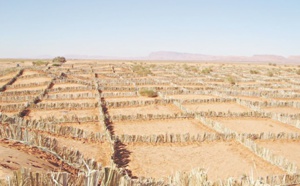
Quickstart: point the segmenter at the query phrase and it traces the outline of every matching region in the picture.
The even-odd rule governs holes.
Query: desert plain
[[[26,185],[26,179],[38,185],[42,183],[51,185],[55,184],[112,185],[228,185],[249,185],[253,184],[288,185],[300,183],[300,86],[300,67],[292,64],[264,64],[162,61],[138,61],[70,60],[60,65],[47,64],[33,65],[30,60],[17,61],[1,59],[0,77],[0,184],[19,183]]]

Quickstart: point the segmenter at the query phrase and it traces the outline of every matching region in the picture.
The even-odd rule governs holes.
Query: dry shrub
[[[209,67],[210,68],[206,68],[201,71],[202,74],[210,74],[213,70]]]
[[[144,90],[140,90],[139,92],[141,96],[153,97],[157,97],[158,96],[157,92],[153,90],[143,89]]]
[[[253,74],[259,74],[259,71],[255,70],[250,70],[250,73]]]

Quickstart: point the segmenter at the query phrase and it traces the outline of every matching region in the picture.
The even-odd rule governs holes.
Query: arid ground
[[[108,183],[112,185],[124,183],[129,180],[136,183],[142,183],[146,180],[151,183],[162,184],[187,185],[186,179],[193,183],[227,183],[230,179],[245,184],[259,180],[264,183],[275,184],[295,184],[300,180],[300,102],[300,67],[295,65],[221,63],[150,61],[120,61],[70,60],[57,67],[51,63],[38,66],[33,66],[30,60],[9,60],[1,59],[0,82],[0,179],[4,184],[9,179],[14,180],[14,173],[37,172],[53,181],[55,178],[60,181],[61,177],[52,177],[57,173],[67,172],[71,180],[76,180],[78,173],[90,174],[95,183]],[[113,174],[110,170],[117,170]]]

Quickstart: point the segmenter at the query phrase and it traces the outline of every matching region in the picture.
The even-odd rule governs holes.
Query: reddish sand
[[[149,100],[156,100],[156,99],[160,100],[162,98],[157,97],[153,98],[140,96],[133,96],[131,97],[105,97],[105,100],[108,102],[112,102],[127,101],[133,101],[140,100],[144,101]]]
[[[53,87],[52,86],[53,90],[55,88],[59,88],[74,87],[87,87],[87,85],[79,84],[72,83],[62,84],[55,83]]]
[[[0,87],[1,87],[9,82],[9,80],[2,82],[0,82]]]
[[[18,72],[13,72],[8,74],[7,74],[3,76],[0,76],[0,81],[2,79],[13,78],[17,73]]]
[[[18,114],[20,112],[18,111],[10,112],[6,112],[0,111],[1,112],[8,116],[12,116]]]
[[[55,118],[63,118],[64,116],[68,116],[70,117],[74,115],[77,115],[80,119],[80,117],[95,116],[99,114],[99,110],[97,109],[91,109],[79,110],[81,109],[76,110],[72,110],[72,108],[68,109],[60,110],[31,110],[28,116],[28,118],[33,119],[45,118],[48,117],[55,116]]]
[[[47,88],[47,85],[42,85],[44,86],[36,86],[28,87],[14,88],[9,88],[5,90],[5,92],[9,92],[22,91],[28,91],[37,90],[41,90],[41,91]]]
[[[22,75],[27,75],[40,74],[44,72],[42,72],[31,70],[24,70]]]
[[[202,89],[203,88],[208,88],[204,85],[180,85],[183,87],[188,89],[189,88],[197,89],[198,88]]]
[[[177,171],[190,171],[191,169],[200,167],[208,170],[208,178],[211,180],[225,179],[229,177],[235,177],[239,178],[245,174],[249,175],[252,171],[255,178],[262,176],[284,174],[280,169],[266,162],[250,152],[249,150],[236,142],[214,142],[212,143],[204,143],[185,146],[186,145],[177,146],[172,144],[161,146],[139,145],[128,145],[127,148],[131,153],[129,167],[132,171],[134,175],[139,176],[153,177],[156,178],[166,177],[173,174]]]
[[[109,114],[112,115],[128,115],[145,114],[143,115],[150,114],[170,114],[181,113],[181,111],[175,106],[171,104],[167,104],[169,105],[151,105],[139,107],[121,108],[115,108],[109,109]]]
[[[179,95],[169,95],[170,98],[185,100],[198,99],[209,99],[218,98],[218,96],[208,95],[191,94],[190,94],[183,94]]]
[[[45,77],[38,77],[34,78],[28,78],[30,79],[24,78],[20,79],[19,77],[16,81],[16,82],[13,83],[13,85],[23,84],[38,83],[48,82],[52,79],[51,78]]]
[[[88,122],[86,123],[62,123],[59,125],[66,126],[70,126],[72,127],[81,129],[85,131],[97,133],[103,133],[105,132],[104,127],[105,126],[101,126],[99,122]]]
[[[271,132],[272,133],[279,133],[283,132],[288,133],[296,133],[296,132],[300,133],[300,129],[298,129],[294,127],[287,124],[284,124],[280,122],[275,121],[271,119],[265,118],[250,118],[247,117],[243,118],[211,118],[219,122],[227,128],[228,128],[239,133],[263,133],[261,132],[267,133]]]
[[[191,104],[184,104],[183,106],[192,111],[197,112],[205,112],[209,111],[222,112],[229,112],[227,111],[234,112],[247,112],[251,111],[251,110],[247,108],[236,103],[226,102],[228,103],[209,103]]]
[[[161,88],[166,87],[174,87],[172,86],[167,84],[165,85],[151,85],[147,84],[149,85],[137,85],[138,88],[143,89],[144,88],[155,89],[155,87],[163,87]]]
[[[286,158],[291,162],[297,163],[295,164],[297,165],[295,166],[300,167],[300,141],[282,140],[277,140],[275,141],[257,141],[258,144],[266,148],[271,150],[271,152],[278,156],[282,156]]]
[[[12,174],[14,170],[18,170],[21,168],[30,168],[32,172],[33,171],[42,172],[48,172],[57,169],[55,166],[48,162],[44,160],[39,158],[31,153],[26,153],[22,151],[13,148],[9,145],[1,143],[0,148],[0,180],[5,179],[7,175],[8,176],[12,175]]]
[[[47,94],[52,95],[75,95],[73,96],[78,95],[85,93],[91,93],[95,94],[96,92],[92,90],[83,91],[85,90],[81,91],[76,92],[78,91],[74,92],[64,92],[67,90],[62,90],[59,92],[50,92]]]
[[[80,141],[76,141],[76,140],[59,137],[55,137],[58,141],[58,145],[61,147],[65,146],[66,147],[70,149],[77,150],[78,150],[83,154],[85,158],[93,159],[98,162],[102,164],[102,166],[110,166],[111,164],[111,162],[112,150],[110,145],[109,142],[97,143],[88,143]]]
[[[95,105],[98,101],[94,98],[90,99],[78,99],[62,100],[46,99],[42,100],[41,104],[42,103],[50,103],[48,104],[55,103],[95,103]]]
[[[202,133],[214,133],[214,131],[210,129],[198,121],[193,119],[170,119],[166,120],[161,120],[139,121],[126,121],[114,122],[114,129],[117,135],[118,134],[143,135],[162,134],[168,133],[169,134],[173,133],[174,134],[184,134],[189,133],[193,135],[199,134]]]

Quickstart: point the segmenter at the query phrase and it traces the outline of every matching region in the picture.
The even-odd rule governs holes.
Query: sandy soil
[[[271,132],[272,133],[279,133],[283,132],[288,133],[296,133],[296,132],[300,133],[300,129],[298,129],[294,127],[287,124],[284,124],[280,122],[274,121],[272,119],[266,118],[211,118],[219,122],[226,127],[239,133],[263,133],[261,132],[267,133]]]
[[[48,162],[33,155],[32,154],[28,154],[19,150],[15,149],[10,146],[6,144],[1,143],[0,146],[0,179],[5,179],[7,175],[12,175],[13,171],[22,168],[29,168],[33,171],[44,172],[53,171],[58,168]]]
[[[118,90],[114,91],[110,90],[104,90],[101,92],[106,93],[120,92],[135,92],[135,89],[133,88],[130,90]]]
[[[135,176],[144,176],[157,178],[164,177],[171,175],[177,171],[189,171],[194,168],[202,167],[208,170],[208,179],[212,180],[225,179],[229,177],[240,177],[245,174],[249,175],[253,169],[254,177],[283,174],[283,171],[259,158],[244,147],[236,142],[214,142],[212,143],[206,143],[184,146],[168,145],[162,146],[132,145],[128,145],[127,148],[131,153],[129,167]]]
[[[77,73],[76,78],[77,76],[80,77],[86,78],[90,79],[94,77],[93,74],[78,74]]]
[[[60,137],[56,137],[58,141],[58,145],[62,147],[64,146],[70,148],[70,149],[79,150],[86,158],[93,159],[98,162],[102,164],[104,166],[109,166],[112,153],[112,151],[109,143],[108,142],[98,143],[91,143],[91,144],[80,141],[78,141],[70,139]]]
[[[9,79],[8,78],[12,79],[16,74],[17,73],[12,73],[2,76],[0,76],[0,80],[5,79]],[[9,81],[10,80],[8,80],[8,81]]]
[[[229,85],[229,83],[225,81],[224,82],[216,81],[205,81],[205,84],[208,85],[212,84],[223,85]]]
[[[170,85],[137,85],[138,88],[149,88],[162,87],[174,87]]]
[[[49,99],[45,99],[40,102],[41,103],[50,103],[48,104],[53,103],[97,103],[97,100],[95,99],[78,99],[62,100],[55,100]]]
[[[43,72],[40,72],[32,70],[24,70],[23,74],[21,75],[29,75],[36,74],[40,74]]]
[[[278,113],[291,114],[298,114],[300,113],[300,109],[292,107],[266,107],[261,109],[264,110],[266,112]]]
[[[87,85],[77,84],[74,83],[62,84],[55,83],[53,87],[52,86],[53,90],[55,88],[59,88],[74,87],[87,87]]]
[[[19,111],[10,112],[6,112],[0,111],[2,113],[3,113],[8,116],[12,116],[15,115],[19,113]]]
[[[162,98],[157,97],[153,98],[149,97],[137,96],[133,96],[135,97],[105,97],[105,100],[108,102],[115,102],[124,101],[128,101],[143,100],[156,100],[156,99],[160,100]]]
[[[77,95],[85,93],[96,93],[96,91],[91,90],[85,91],[71,92],[63,92],[65,90],[60,91],[62,92],[52,92],[48,93],[48,95]]]
[[[206,86],[204,85],[180,85],[180,86],[188,89],[189,88],[206,88]]]
[[[191,94],[184,94],[180,95],[169,95],[170,98],[179,99],[185,100],[198,99],[207,99],[218,98],[218,96],[209,95],[205,95]]]
[[[98,123],[100,122],[89,122],[85,123],[62,123],[59,125],[64,126],[70,126],[72,127],[81,129],[86,131],[91,132],[97,133],[98,132],[103,133],[106,131],[102,128],[105,126],[102,126]]]
[[[118,114],[127,115],[146,114],[170,114],[181,113],[181,111],[175,106],[170,104],[168,105],[151,105],[140,107],[121,108],[115,108],[109,109],[109,114],[112,115],[120,115]]]
[[[9,81],[1,82],[0,83],[0,87],[1,87],[10,81],[8,80]]]
[[[268,99],[263,98],[259,97],[255,97],[245,96],[235,96],[233,97],[238,98],[243,100],[252,101],[256,101],[261,102],[268,101]]]
[[[2,106],[7,105],[21,104],[26,104],[27,102],[28,101],[20,102],[1,102],[0,100],[0,105],[4,105]]]
[[[249,82],[245,82],[241,81],[236,83],[239,85],[253,85],[257,84],[259,87],[259,83],[254,81]]]
[[[97,80],[98,79],[115,79],[113,80],[118,79],[120,78],[118,77],[110,77],[103,75],[98,74]],[[98,73],[100,73],[99,71]]]
[[[257,141],[258,144],[266,148],[271,150],[271,152],[278,156],[282,156],[286,158],[291,162],[297,163],[295,164],[297,165],[295,166],[300,167],[300,141],[282,140],[274,141]]]
[[[169,134],[173,133],[174,134],[184,134],[189,133],[193,135],[196,135],[202,133],[214,133],[216,132],[212,130],[207,127],[200,122],[196,120],[192,119],[170,119],[166,120],[161,120],[139,121],[126,121],[114,122],[114,129],[117,135],[118,134],[143,135],[162,134],[168,133]]]
[[[47,88],[47,85],[44,85],[44,86],[28,87],[22,88],[24,87],[20,88],[9,88],[4,91],[6,92],[10,92],[19,91],[34,90],[41,90],[41,91]]]
[[[48,82],[52,79],[51,78],[43,77],[36,77],[38,78],[34,78],[26,79],[28,78],[22,79],[17,79],[17,81],[13,83],[13,85],[24,84],[35,83]]]
[[[270,98],[271,100],[280,101],[300,101],[300,98]]]
[[[76,115],[79,117],[94,116],[99,114],[98,109],[94,109],[88,110],[87,109],[83,110],[73,110],[66,109],[62,110],[31,110],[28,116],[28,118],[33,119],[45,118],[47,117],[54,116],[57,118],[62,118],[65,116],[69,116]]]
[[[199,112],[203,112],[201,111],[208,112],[206,111],[224,112],[229,112],[227,111],[236,112],[246,112],[251,111],[251,110],[236,103],[232,103],[228,102],[229,103],[212,103],[194,104],[184,104],[183,106],[192,111]]]

